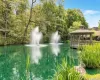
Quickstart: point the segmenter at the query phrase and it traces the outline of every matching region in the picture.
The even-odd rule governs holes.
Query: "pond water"
[[[23,45],[18,45],[2,46],[0,48],[0,80],[47,80],[51,78],[54,74],[58,64],[62,64],[61,63],[63,59],[67,59],[69,65],[73,62],[73,63],[75,64],[73,65],[78,65],[78,63],[77,50],[73,49],[70,49],[69,45],[67,44],[58,45],[54,45],[46,44],[46,46],[38,47],[39,46],[35,47],[37,46],[32,47]],[[98,70],[94,70],[92,71],[88,69],[87,68],[87,72],[90,73],[96,73],[97,71]],[[74,62],[73,61],[73,60],[74,58]]]

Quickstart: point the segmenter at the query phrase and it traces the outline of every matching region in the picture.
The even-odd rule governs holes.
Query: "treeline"
[[[30,13],[31,8],[28,2],[28,0],[0,0],[0,33],[0,44],[4,44],[5,42],[5,35],[6,37],[6,43],[9,44],[14,44],[29,43],[30,39],[30,33],[32,29],[36,26],[39,26],[40,30],[43,34],[43,40],[44,42],[48,42],[50,37],[52,33],[58,30],[61,37],[62,41],[66,41],[68,38],[69,32],[79,28],[80,25],[84,25],[87,29],[88,27],[88,25],[86,21],[82,12],[78,9],[68,9],[66,10],[63,6],[63,1],[61,0],[61,1],[58,5],[57,2],[54,0],[41,0],[39,4],[36,4],[32,6],[32,10]],[[27,24],[28,24],[27,32],[26,35],[24,35]],[[7,32],[3,31],[5,30],[9,30]],[[32,15],[31,17],[30,19],[30,15]],[[28,23],[29,21],[29,25]],[[23,40],[24,38],[24,42]]]

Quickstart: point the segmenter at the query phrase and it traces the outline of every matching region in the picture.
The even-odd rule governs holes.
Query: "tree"
[[[74,21],[72,25],[69,29],[69,32],[71,32],[75,30],[79,29],[82,24],[81,21],[75,21],[75,23]]]
[[[40,4],[36,5],[33,9],[33,15],[34,13],[32,20],[33,21],[34,21],[36,26],[40,26],[40,30],[41,30],[44,36],[44,42],[48,42],[52,33],[56,31],[59,31],[59,33],[62,37],[63,40],[65,40],[68,33],[67,29],[66,16],[66,12],[62,4],[59,4],[59,6],[57,6],[55,1],[53,0],[54,1],[50,0],[52,1],[48,0],[43,0],[42,3],[43,4]]]
[[[87,29],[88,27],[88,25],[82,13],[79,9],[68,9],[66,12],[67,17],[68,21],[67,20],[68,24],[67,22],[68,26],[69,29],[73,24],[74,21],[81,21],[82,25],[84,25]]]
[[[24,27],[26,24],[26,23],[28,16],[27,17],[28,12],[26,12],[28,8],[28,4],[27,1],[29,0],[20,0],[22,1],[18,0],[13,0],[15,1],[11,0],[1,0],[0,3],[1,3],[0,6],[0,20],[1,18],[0,23],[0,29],[7,29],[10,31],[7,33],[6,34],[7,41],[6,39],[8,45],[9,44],[22,43],[20,42],[18,41],[22,39],[22,37]],[[3,38],[4,34],[2,31],[1,37]],[[1,40],[3,41],[5,40]],[[4,42],[0,42],[2,43]]]
[[[28,28],[31,21],[32,15],[33,4],[37,1],[36,0],[32,0],[32,2],[30,12],[29,19],[25,27],[24,36],[23,34],[22,44],[24,41],[25,37],[27,33]]]
[[[43,40],[44,42],[48,42],[52,33],[56,31],[58,31],[61,36],[61,38],[64,42],[68,38],[68,34],[71,28],[73,30],[78,29],[80,24],[86,26],[87,29],[88,25],[86,21],[82,12],[78,9],[70,9],[66,10],[63,6],[63,0],[40,0],[40,3],[36,4],[33,8],[33,4],[37,1],[36,0],[32,0],[31,8],[30,5],[29,7],[28,0],[5,0],[1,0],[0,3],[0,29],[5,29],[6,27],[9,31],[9,32],[5,34],[4,32],[3,31],[0,35],[0,37],[4,37],[2,36],[6,35],[7,38],[7,44],[14,44],[29,43],[30,39],[30,33],[33,27],[34,28],[35,26],[39,26],[40,31],[43,33]],[[3,41],[2,39],[0,44],[3,44],[4,39]]]
[[[34,13],[32,20],[33,21],[35,22],[35,26],[39,26],[39,27],[42,32],[44,36],[43,39],[44,37],[44,42],[48,42],[50,38],[51,34],[51,33],[56,31],[56,26],[55,28],[56,24],[56,13],[55,15],[57,7],[56,6],[55,1],[51,0],[52,1],[48,0],[44,0],[40,2],[43,4],[40,4],[36,5],[33,9],[33,15]]]
[[[9,28],[13,26],[13,25],[12,21],[13,23],[13,17],[11,15],[13,14],[11,6],[10,0],[6,1],[7,0],[3,0],[1,1],[0,2],[1,3],[0,6],[1,8],[0,9],[1,10],[0,13],[1,20],[0,21],[0,27],[1,29],[6,30],[11,29]],[[7,44],[7,40],[6,39],[8,35],[9,34],[5,31],[4,32],[3,31],[1,35],[3,40],[1,41],[5,41],[3,43],[5,46]]]

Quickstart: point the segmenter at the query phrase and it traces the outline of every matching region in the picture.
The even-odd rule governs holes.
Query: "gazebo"
[[[3,45],[6,45],[6,41],[5,38],[6,40],[6,33],[8,33],[10,31],[6,29],[0,29],[0,39],[1,39],[5,39],[1,41],[5,41],[3,43],[5,44]],[[1,37],[1,33],[2,33],[5,35],[1,38]]]
[[[9,32],[9,30],[5,29],[0,29],[0,32]]]
[[[0,34],[1,32],[6,34],[7,33],[10,31],[6,29],[0,29]],[[6,36],[7,35],[3,36],[6,37]]]
[[[92,35],[94,32],[89,30],[81,29],[74,31],[70,33],[70,47],[73,48],[77,48],[82,45],[91,44],[92,44]]]

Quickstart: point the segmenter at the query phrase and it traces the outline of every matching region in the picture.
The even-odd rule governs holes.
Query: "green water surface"
[[[78,65],[78,63],[77,50],[73,49],[70,49],[69,45],[67,44],[57,45],[59,46],[55,45],[45,44],[46,46],[39,47],[39,46],[32,47],[23,45],[18,45],[2,46],[0,48],[0,80],[48,80],[48,79],[52,80],[52,76],[53,76],[56,70],[58,64],[61,64],[62,60],[62,59],[66,58],[68,60],[68,64],[71,64],[72,63],[72,59],[74,59],[74,65]],[[92,72],[91,70],[87,70],[87,72]]]

